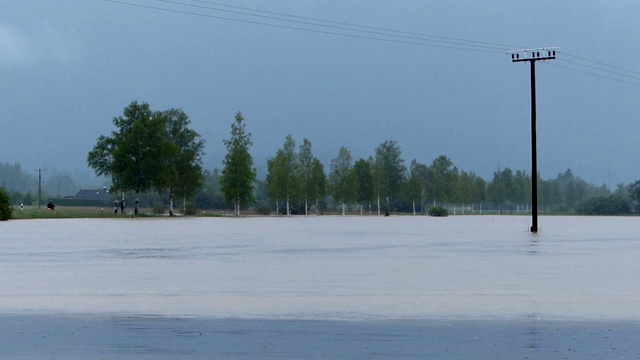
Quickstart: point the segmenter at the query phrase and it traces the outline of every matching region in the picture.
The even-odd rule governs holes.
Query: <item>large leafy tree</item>
[[[282,148],[278,150],[275,157],[267,160],[267,169],[268,173],[266,178],[269,189],[269,196],[276,200],[277,205],[279,200],[286,200],[286,211],[287,215],[291,215],[290,208],[290,201],[294,198],[297,193],[297,178],[296,178],[298,162],[297,156],[295,150],[295,141],[290,134],[286,137]]]
[[[166,163],[164,159],[168,158],[172,150],[167,144],[165,120],[161,113],[152,111],[149,104],[134,101],[125,108],[122,116],[114,117],[113,123],[117,129],[108,136],[101,135],[93,149],[88,153],[87,160],[88,164],[98,175],[111,177],[112,182],[111,191],[125,191],[132,190],[136,193],[136,213],[138,209],[138,200],[139,194],[152,188],[160,178],[164,176],[162,172],[166,170]]]
[[[169,190],[171,207],[169,211],[172,215],[174,190],[181,197],[194,196],[202,184],[202,158],[204,142],[197,133],[189,128],[190,121],[187,115],[180,109],[172,109],[165,111],[153,111],[148,104],[134,101],[124,109],[123,115],[112,119],[116,129],[110,136],[101,135],[87,157],[88,164],[97,174],[111,177],[112,183],[111,190],[127,191],[132,190],[136,193],[135,212],[138,213],[139,194],[153,188],[159,192]]]
[[[170,214],[173,215],[173,199],[174,191],[177,196],[182,197],[186,207],[186,197],[192,198],[203,185],[203,175],[202,158],[205,142],[196,131],[189,128],[190,120],[187,114],[181,109],[169,109],[158,115],[164,118],[166,129],[166,136],[167,156],[164,160],[165,169],[155,182],[155,186],[159,191],[163,191],[166,186],[169,190],[170,204]]]
[[[382,198],[385,202],[385,208],[389,211],[392,206],[400,197],[405,176],[406,169],[404,161],[401,157],[401,152],[399,147],[395,141],[387,140],[380,145],[375,151],[376,156],[374,172],[376,177],[376,184],[378,192],[378,205]]]
[[[457,167],[455,167],[450,159],[443,155],[441,155],[434,160],[429,168],[428,177],[428,187],[427,189],[434,202],[434,206],[438,203],[450,202],[454,200],[455,190],[455,184],[457,183],[458,171]]]
[[[366,203],[369,207],[374,198],[374,182],[373,171],[371,166],[371,162],[361,158],[355,162],[353,169],[354,177],[355,175],[356,191],[356,200],[360,205],[361,216],[363,212],[363,205]]]
[[[340,147],[338,156],[331,160],[331,169],[329,177],[331,188],[331,192],[334,198],[342,203],[342,213],[346,214],[346,204],[354,200],[356,195],[355,188],[355,178],[353,172],[352,157],[350,151],[345,147]]]
[[[221,184],[221,189],[228,204],[233,202],[236,216],[239,216],[241,207],[247,206],[254,201],[254,192],[256,176],[253,159],[249,151],[252,145],[251,134],[246,132],[243,115],[239,112],[235,116],[235,120],[231,127],[231,136],[228,140],[224,140],[227,151],[224,161],[224,167],[222,171]]]

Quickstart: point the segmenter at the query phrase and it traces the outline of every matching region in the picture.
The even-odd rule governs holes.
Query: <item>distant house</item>
[[[94,190],[79,190],[73,198],[75,199],[86,200],[97,200],[102,201],[106,200],[109,194],[105,187],[104,189]]]

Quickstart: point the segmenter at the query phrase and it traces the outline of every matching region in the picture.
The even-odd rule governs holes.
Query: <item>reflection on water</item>
[[[0,224],[0,271],[3,275],[0,290],[0,312],[49,311],[79,313],[105,313],[322,319],[439,318],[524,318],[532,317],[577,319],[640,319],[640,247],[636,239],[640,229],[638,218],[541,217],[539,234],[529,234],[526,216],[390,217],[322,217],[294,218],[89,219],[16,221]],[[537,347],[536,328],[531,329],[531,347]]]

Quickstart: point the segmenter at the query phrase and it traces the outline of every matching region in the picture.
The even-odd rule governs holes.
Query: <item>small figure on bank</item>
[[[117,214],[119,205],[118,206],[118,201],[116,201],[118,200],[114,201],[114,214]]]
[[[53,200],[49,200],[48,204],[47,205],[47,209],[51,211],[54,211],[55,209],[55,204],[51,201]]]
[[[125,199],[123,198],[120,202],[120,206],[121,214],[124,214],[125,206]]]

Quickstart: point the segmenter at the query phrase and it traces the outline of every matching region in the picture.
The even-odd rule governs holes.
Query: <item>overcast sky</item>
[[[192,120],[192,127],[206,139],[205,169],[221,168],[225,150],[222,140],[228,137],[235,112],[242,111],[254,141],[252,151],[257,167],[262,167],[291,133],[299,145],[305,137],[311,141],[315,154],[326,163],[345,145],[355,158],[369,157],[384,140],[397,140],[407,165],[414,159],[427,164],[443,153],[459,167],[490,180],[494,171],[507,167],[530,171],[530,72],[528,63],[512,63],[507,49],[558,46],[558,60],[536,64],[539,170],[545,179],[571,168],[575,174],[595,184],[629,183],[640,179],[640,3],[636,0],[525,1],[503,0],[474,1],[282,0],[261,1],[239,0],[192,1],[124,0],[120,3],[97,0],[3,0],[0,11],[0,162],[20,162],[26,171],[41,168],[72,172],[87,171],[86,156],[99,136],[114,131],[112,120],[133,100],[148,102],[153,109],[183,108]],[[320,27],[307,24],[318,21],[304,18],[331,20]]]

